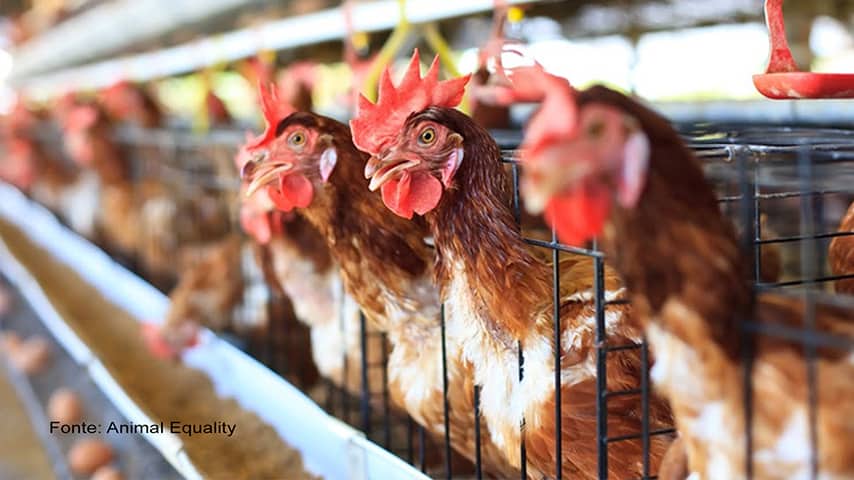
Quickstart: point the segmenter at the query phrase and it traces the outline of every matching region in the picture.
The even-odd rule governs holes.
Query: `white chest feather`
[[[519,427],[524,421],[527,429],[538,429],[543,423],[542,413],[546,412],[546,402],[553,400],[555,389],[554,352],[552,336],[532,333],[524,341],[524,367],[521,381],[520,377],[518,340],[509,335],[486,327],[491,323],[485,308],[479,308],[462,263],[458,262],[446,293],[446,318],[449,334],[461,342],[464,357],[474,365],[476,383],[481,386],[481,408],[495,443],[501,447],[515,447],[519,441]],[[567,328],[561,333],[562,352],[571,351],[592,340],[596,322],[594,314],[575,321],[573,328]],[[595,349],[589,349],[591,353],[587,358],[566,367],[561,371],[560,380],[562,386],[572,385],[595,376]],[[549,310],[552,306],[544,301],[543,312],[531,312],[536,324],[550,324]],[[610,311],[606,313],[606,328],[610,330],[617,326],[622,318],[622,312]],[[592,292],[577,292],[561,300],[565,301],[588,302],[592,299]],[[606,299],[612,299],[622,294],[621,290],[606,293]],[[505,438],[505,432],[511,432],[512,438]]]
[[[505,333],[489,331],[484,327],[488,320],[480,316],[489,314],[478,307],[462,263],[457,263],[452,283],[446,290],[445,307],[448,336],[460,343],[462,356],[474,366],[475,383],[481,387],[481,410],[493,436],[493,441],[500,447],[518,443],[518,433],[527,409],[548,399],[554,393],[553,356],[551,344],[547,338],[529,340],[524,352],[524,378],[520,381],[519,351],[517,341]],[[518,432],[515,438],[505,438],[504,431]],[[539,422],[536,418],[527,418],[528,425]]]
[[[691,478],[704,479],[744,479],[745,432],[741,415],[741,390],[737,387],[709,388],[722,382],[720,370],[711,371],[695,349],[659,326],[653,318],[648,327],[646,334],[656,358],[651,377],[657,389],[668,397],[676,414],[680,433],[702,449],[701,456],[706,459],[703,471],[693,472]],[[807,416],[803,406],[791,404],[792,408],[785,415],[785,425],[779,434],[770,436],[766,433],[761,440],[754,439],[754,467],[757,478],[780,479],[811,479],[809,470],[810,452]],[[671,301],[664,306],[668,315],[698,315],[679,302]],[[755,375],[766,367],[760,357],[754,367],[754,381],[764,381]],[[755,411],[754,430],[768,428],[756,423],[765,421],[763,416]],[[818,478],[823,479],[839,478],[820,471]],[[787,399],[779,399],[779,407],[789,404]],[[726,398],[719,393],[724,389],[728,392]],[[730,385],[739,385],[740,379]]]

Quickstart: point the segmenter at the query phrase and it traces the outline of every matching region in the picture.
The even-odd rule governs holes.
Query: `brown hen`
[[[284,117],[268,116],[269,127],[261,143],[271,152],[264,161],[252,164],[243,171],[252,181],[250,193],[264,187],[279,209],[288,211],[296,208],[321,232],[340,271],[346,291],[354,298],[370,322],[386,333],[392,347],[387,363],[390,392],[393,401],[430,432],[440,436],[444,432],[442,348],[438,293],[432,281],[433,252],[424,241],[427,231],[422,224],[387,218],[381,199],[366,191],[366,182],[362,174],[367,158],[354,147],[346,126],[332,119],[305,112],[297,112]],[[463,360],[456,337],[450,330],[447,334],[448,395],[450,436],[453,447],[470,459],[474,458],[473,376],[469,364]],[[485,469],[503,478],[514,476],[514,472],[489,440],[486,434],[482,450]]]
[[[410,218],[415,212],[424,215],[437,245],[436,275],[445,304],[449,331],[460,339],[464,357],[472,366],[476,383],[482,388],[481,407],[493,441],[513,466],[520,468],[523,439],[527,455],[527,470],[530,477],[554,476],[558,466],[571,477],[596,478],[598,445],[596,424],[597,394],[595,332],[596,324],[592,260],[569,255],[560,265],[560,432],[556,432],[552,270],[549,264],[531,254],[505,201],[508,196],[499,147],[484,129],[453,107],[460,100],[465,80],[437,81],[436,61],[422,80],[417,51],[399,87],[391,85],[386,71],[377,105],[363,105],[359,116],[350,123],[358,146],[374,155],[364,173],[372,178],[370,189],[382,188],[384,203],[399,216]],[[607,385],[609,392],[639,389],[644,374],[639,349],[625,349],[607,356]],[[607,403],[608,435],[633,436],[641,433],[641,402],[636,396],[613,396]],[[611,478],[633,478],[643,475],[642,441],[636,437],[609,445],[607,471]],[[625,305],[610,305],[604,313],[610,345],[627,345],[641,340],[642,332]],[[670,419],[668,407],[660,399],[650,399],[651,428],[667,427]],[[623,299],[622,287],[614,274],[606,269],[603,280],[605,301]],[[650,440],[650,464],[655,469],[670,440],[658,436]],[[379,118],[388,118],[382,129],[373,130],[367,125]],[[402,92],[415,87],[424,93],[419,97],[406,97]],[[519,374],[519,349],[523,352],[523,373]],[[563,440],[559,460],[556,445],[558,436]],[[387,221],[400,221],[389,213]]]
[[[854,201],[849,207],[839,226],[838,231],[850,233],[848,235],[835,237],[830,244],[828,256],[828,260],[833,274],[838,276],[845,275],[854,275]],[[839,279],[835,283],[835,289],[837,293],[843,293],[854,295],[854,278]]]
[[[651,375],[658,389],[670,400],[688,459],[688,471],[698,479],[742,479],[747,477],[743,348],[744,319],[762,328],[805,329],[805,304],[800,297],[762,293],[754,301],[748,273],[750,259],[741,253],[732,225],[720,213],[718,203],[697,160],[665,119],[632,99],[600,86],[576,93],[564,82],[548,94],[542,112],[562,115],[572,123],[563,131],[547,128],[554,117],[543,113],[531,121],[526,142],[524,192],[531,203],[545,207],[562,238],[578,241],[600,234],[601,245],[623,276],[657,358]],[[817,450],[811,447],[807,365],[803,342],[766,333],[754,337],[752,377],[752,477],[759,479],[811,478],[811,458],[815,456],[818,478],[838,479],[854,477],[854,365],[851,360],[854,327],[851,309],[817,303],[815,330],[837,338],[837,348],[816,347],[816,383],[814,419]],[[580,208],[571,213],[559,207],[578,200],[581,195],[600,203],[598,209]],[[537,69],[520,73],[519,82],[545,78]]]

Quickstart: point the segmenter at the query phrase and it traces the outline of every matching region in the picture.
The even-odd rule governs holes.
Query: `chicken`
[[[91,240],[98,241],[97,220],[101,190],[97,175],[90,170],[79,168],[72,168],[62,160],[44,151],[38,163],[38,178],[33,187],[33,197],[55,212],[68,223],[73,230]],[[92,118],[91,112],[85,107],[73,107],[63,124],[64,131],[87,128]]]
[[[833,275],[839,276],[846,275],[854,275],[854,202],[852,202],[847,212],[842,220],[838,229],[839,232],[848,232],[850,235],[838,236],[833,239],[830,244],[828,258]],[[842,278],[835,281],[835,292],[854,295],[854,278]]]
[[[35,139],[36,130],[38,126],[38,119],[36,114],[25,106],[22,100],[18,99],[13,106],[9,114],[4,117],[0,117],[0,143],[3,149],[3,156],[0,160],[0,179],[12,184],[24,192],[28,192],[35,182],[44,156],[44,151]]]
[[[268,153],[263,160],[247,163],[242,173],[250,182],[248,194],[265,190],[275,206],[282,211],[296,210],[315,226],[324,238],[337,265],[346,291],[354,298],[372,326],[387,333],[391,346],[387,365],[390,396],[395,404],[405,410],[428,431],[438,436],[444,432],[441,323],[438,293],[432,281],[433,252],[424,241],[427,232],[421,223],[385,218],[382,200],[366,191],[362,172],[368,157],[354,148],[347,126],[329,118],[306,112],[292,112],[280,105],[276,91],[263,92],[268,129],[250,149],[263,149]],[[446,340],[449,430],[452,446],[468,458],[473,460],[475,451],[472,372],[462,356],[456,336],[449,331]],[[486,434],[483,440],[482,453],[486,470],[504,478],[517,475],[502,458]]]
[[[358,307],[352,297],[344,293],[337,267],[332,260],[324,239],[313,225],[300,215],[276,210],[265,191],[259,191],[250,196],[245,196],[248,184],[244,183],[241,188],[242,199],[240,222],[243,230],[249,234],[257,247],[258,262],[264,271],[264,276],[273,288],[290,299],[296,318],[310,329],[313,360],[321,375],[355,395],[361,391],[362,381],[360,368],[346,368],[344,364],[353,366],[361,364],[360,324]],[[368,348],[369,365],[381,365],[381,346],[372,344]],[[370,385],[378,385],[381,381],[382,371],[372,366],[369,376]],[[252,157],[242,148],[236,162],[240,169]],[[379,337],[370,335],[371,342],[376,342]]]
[[[104,217],[104,228],[119,246],[119,251],[126,257],[135,257],[139,268],[150,281],[162,288],[172,286],[177,275],[175,258],[179,256],[176,251],[181,243],[177,237],[175,228],[180,212],[174,195],[170,195],[159,178],[151,178],[151,173],[158,171],[162,161],[163,151],[158,145],[137,145],[133,151],[137,167],[133,170],[147,176],[132,178],[128,175],[125,182],[105,186],[103,194]],[[87,133],[90,137],[113,148],[104,157],[129,165],[131,149],[120,148],[113,138],[113,127],[121,123],[128,123],[137,127],[149,129],[162,127],[165,120],[160,106],[143,87],[126,81],[121,81],[98,93],[98,99],[104,113],[99,121],[102,127]],[[124,208],[129,214],[125,219],[118,215]],[[200,222],[182,222],[195,227]],[[185,218],[198,218],[188,213]]]
[[[595,316],[592,262],[574,256],[561,263],[560,285],[561,339],[561,432],[555,432],[555,372],[553,338],[552,269],[529,251],[505,199],[507,195],[499,148],[484,129],[453,107],[460,102],[468,77],[438,82],[438,58],[422,80],[417,50],[407,71],[397,88],[391,83],[388,71],[383,77],[377,105],[363,100],[358,116],[350,122],[357,147],[373,155],[365,168],[372,190],[381,189],[384,204],[399,217],[411,218],[415,212],[424,216],[435,240],[437,279],[442,291],[449,331],[459,334],[465,358],[472,366],[476,383],[482,387],[481,408],[493,440],[514,467],[521,467],[521,445],[523,438],[527,453],[527,470],[530,478],[555,477],[557,435],[563,437],[560,464],[569,477],[597,478]],[[609,354],[607,383],[610,391],[638,389],[644,373],[637,348]],[[608,445],[608,471],[610,478],[628,479],[642,476],[642,441],[636,438]],[[608,400],[608,435],[635,435],[641,431],[641,407],[639,399],[622,395]],[[605,311],[610,343],[621,345],[641,341],[641,331],[625,305],[613,305]],[[659,399],[649,399],[652,428],[661,428],[669,423],[669,408]],[[650,462],[655,469],[669,441],[658,436],[650,439]],[[605,280],[607,301],[624,297],[616,276],[608,270]],[[519,379],[519,346],[524,354],[524,375]],[[417,98],[404,95],[408,91],[423,92]]]
[[[3,160],[0,164],[0,179],[13,185],[24,192],[28,192],[36,181],[37,171],[37,161],[36,157],[38,153],[30,140],[18,137],[12,137],[3,140]]]
[[[131,181],[131,165],[112,138],[112,128],[105,116],[95,105],[79,104],[68,108],[63,123],[64,144],[69,155],[77,165],[90,169],[97,174],[100,187],[100,204],[97,219],[97,227],[108,247],[126,259],[131,259],[138,250],[140,234],[140,220],[133,183]]]
[[[759,258],[760,264],[760,272],[759,279],[767,283],[771,283],[779,281],[783,270],[783,254],[779,244],[775,243],[762,245]],[[760,214],[760,238],[763,240],[779,239],[779,234],[772,228],[768,224],[768,217],[764,214]]]
[[[133,84],[127,81],[119,81],[99,93],[98,98],[99,102],[104,108],[111,120],[117,121],[130,122],[144,128],[157,128],[164,124],[163,112],[152,96],[141,86]]]
[[[208,117],[207,124],[211,127],[219,127],[226,126],[232,123],[233,119],[222,99],[214,93],[213,89],[208,89],[205,96],[205,108]]]
[[[126,256],[136,256],[141,272],[153,283],[163,289],[173,286],[178,275],[183,269],[191,267],[211,245],[224,237],[230,230],[228,211],[219,189],[193,182],[175,181],[175,176],[162,175],[166,164],[163,148],[156,145],[137,145],[133,150],[121,148],[113,138],[113,128],[120,122],[130,122],[138,128],[158,128],[163,126],[164,117],[157,103],[141,88],[125,82],[121,82],[100,93],[99,98],[108,115],[100,115],[94,127],[84,131],[84,141],[111,147],[102,151],[101,157],[115,164],[130,165],[132,157],[135,165],[133,179],[128,171],[122,182],[106,182],[103,195],[104,213],[104,228],[111,232],[110,236],[119,240],[120,251]],[[195,176],[213,175],[214,165],[205,164],[194,168]],[[112,213],[122,213],[122,209],[129,213],[123,217]]]
[[[805,344],[792,337],[761,333],[752,344],[752,475],[746,473],[746,447],[743,349],[743,319],[751,319],[760,327],[805,328],[803,299],[770,291],[753,298],[748,271],[752,263],[740,250],[732,224],[722,216],[715,195],[703,175],[701,165],[664,118],[626,96],[599,86],[576,93],[565,81],[534,68],[518,70],[511,79],[519,95],[544,97],[543,106],[529,123],[525,142],[523,188],[526,204],[536,210],[544,210],[563,240],[575,245],[595,236],[623,278],[658,361],[650,374],[658,390],[670,399],[693,479],[755,479],[854,478],[854,366],[851,347],[854,336],[853,311],[817,302],[815,329],[838,339],[837,347],[816,345],[814,410],[810,412]],[[815,419],[816,451],[810,441],[810,417]],[[818,472],[811,473],[811,459],[814,454]]]
[[[165,358],[176,358],[181,351],[196,344],[198,327],[205,326],[214,330],[224,330],[232,324],[232,312],[242,299],[244,288],[243,273],[241,269],[242,240],[238,235],[231,235],[221,241],[205,255],[204,259],[183,273],[178,284],[170,293],[170,308],[162,325],[157,327],[147,323],[144,333],[150,349],[155,355]]]
[[[765,243],[760,245],[759,267],[760,269],[758,279],[765,283],[772,283],[780,281],[783,273],[783,253],[780,243]],[[768,224],[768,215],[762,213],[759,218],[760,222],[759,227],[760,239],[764,241],[779,239],[780,235]],[[733,222],[733,226],[736,230],[737,235],[742,238],[745,233],[742,228],[741,222]]]
[[[312,110],[313,101],[312,96],[314,87],[318,79],[318,65],[311,62],[299,62],[291,65],[286,69],[280,73],[277,84],[282,96],[288,104],[298,111],[308,111]]]
[[[8,152],[0,169],[0,176],[29,194],[34,199],[52,211],[79,233],[92,240],[96,239],[96,220],[98,210],[99,188],[97,177],[94,173],[79,170],[70,165],[52,148],[42,141],[40,131],[45,128],[44,120],[48,117],[47,112],[31,110],[20,100],[2,126]],[[85,109],[70,105],[61,119],[63,127],[66,131],[87,125],[92,116]]]
[[[258,252],[259,245],[248,241],[242,235],[232,234],[206,248],[194,265],[183,272],[177,285],[170,293],[170,307],[163,322],[158,325],[152,322],[143,324],[142,334],[151,353],[159,358],[175,360],[186,350],[199,344],[199,327],[205,327],[217,332],[232,333],[251,343],[265,342],[271,350],[287,352],[288,359],[285,377],[301,386],[308,387],[315,385],[319,372],[309,360],[311,345],[308,329],[298,323],[286,300],[277,304],[285,308],[272,311],[270,303],[274,301],[263,287]],[[283,331],[285,335],[276,334],[273,330]]]

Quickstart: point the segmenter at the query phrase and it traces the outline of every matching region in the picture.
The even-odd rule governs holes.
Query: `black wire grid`
[[[817,349],[824,348],[845,352],[854,352],[854,339],[816,330],[816,313],[821,305],[834,305],[849,308],[854,322],[854,304],[849,296],[831,294],[833,281],[854,278],[854,272],[834,275],[828,272],[827,255],[829,244],[835,238],[854,235],[852,231],[837,231],[840,219],[854,199],[854,131],[828,129],[736,127],[729,129],[719,129],[716,133],[705,131],[695,144],[701,158],[714,159],[730,167],[714,166],[712,177],[723,180],[728,191],[719,197],[723,210],[735,215],[743,231],[743,248],[752,254],[754,261],[753,276],[755,293],[772,291],[800,299],[805,303],[802,328],[759,323],[753,319],[742,319],[741,326],[745,425],[746,474],[749,479],[753,476],[753,438],[752,413],[755,400],[752,382],[755,341],[762,336],[785,340],[801,345],[805,354],[811,479],[818,477],[817,404]],[[763,269],[763,249],[778,248],[783,258],[782,278],[768,279]],[[778,232],[770,231],[763,225],[764,215],[779,217]]]
[[[716,125],[689,125],[680,129],[706,167],[707,176],[718,192],[722,211],[733,220],[741,233],[745,250],[753,255],[754,292],[773,290],[803,298],[807,305],[804,329],[759,324],[743,318],[742,328],[746,423],[747,427],[746,458],[752,458],[751,410],[754,400],[750,380],[753,362],[753,344],[756,336],[767,335],[798,342],[804,347],[809,385],[813,478],[817,473],[815,418],[816,350],[821,347],[854,350],[854,340],[815,331],[816,305],[828,303],[850,305],[851,300],[831,294],[833,282],[853,275],[830,275],[826,266],[827,247],[833,238],[854,235],[854,232],[837,232],[838,222],[854,197],[854,130]],[[481,460],[479,390],[474,389],[476,450],[473,464],[454,454],[448,432],[446,358],[442,362],[445,392],[445,435],[436,439],[404,413],[390,404],[385,367],[389,348],[383,333],[369,331],[363,316],[360,322],[360,362],[344,359],[344,379],[351,368],[361,373],[361,394],[355,395],[325,379],[311,385],[292,373],[302,370],[311,357],[307,349],[306,330],[295,321],[289,300],[271,289],[267,294],[250,300],[266,302],[264,334],[252,338],[245,346],[252,354],[282,376],[296,382],[327,411],[364,432],[372,440],[434,478],[485,478],[487,469]],[[639,350],[645,373],[648,369],[648,349],[646,343],[612,345],[605,327],[605,312],[610,305],[625,304],[626,300],[606,301],[604,283],[605,256],[593,241],[589,249],[560,244],[553,233],[550,241],[526,237],[527,243],[550,252],[553,263],[553,317],[559,319],[559,262],[562,254],[581,255],[593,262],[596,321],[597,421],[598,477],[608,479],[608,447],[616,443],[640,439],[642,446],[643,479],[657,479],[649,460],[650,439],[655,436],[674,436],[674,428],[651,429],[648,409],[651,391],[648,374],[639,379],[640,388],[624,391],[609,391],[606,384],[608,355],[631,349]],[[159,145],[162,160],[155,168],[149,165],[142,170],[176,186],[178,193],[190,183],[216,189],[234,219],[238,202],[234,168],[230,163],[234,148],[242,139],[240,134],[220,133],[202,141],[161,131],[131,134],[137,145]],[[636,397],[643,412],[640,431],[632,435],[609,436],[606,402],[615,397]],[[505,150],[504,161],[510,165],[514,189],[514,208],[518,222],[521,218],[521,204],[518,190],[520,170],[513,150]],[[782,258],[779,278],[769,279],[762,258],[766,249],[778,249]],[[555,370],[555,432],[561,432],[560,372]],[[555,365],[560,365],[560,324],[554,323]],[[382,381],[371,385],[371,369],[380,369]],[[519,378],[523,378],[525,355],[519,348]],[[523,440],[520,478],[527,478]],[[561,459],[561,437],[555,440],[555,458]],[[441,314],[442,350],[444,358],[444,318]],[[557,464],[556,479],[562,479],[562,465]],[[380,356],[369,351],[370,347],[382,349]],[[147,154],[143,164],[158,156]],[[259,282],[257,275],[247,284]],[[217,160],[213,169],[209,157]]]

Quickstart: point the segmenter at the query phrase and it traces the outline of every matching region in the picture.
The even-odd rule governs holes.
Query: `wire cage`
[[[822,446],[817,443],[817,387],[818,351],[826,349],[841,355],[849,355],[854,349],[854,337],[819,329],[817,321],[818,312],[825,308],[836,307],[846,310],[854,322],[854,297],[836,292],[844,282],[854,278],[854,270],[832,271],[827,261],[831,242],[854,237],[851,225],[843,226],[840,222],[854,201],[854,130],[780,127],[722,126],[693,128],[692,145],[707,164],[707,177],[717,186],[722,209],[740,228],[744,249],[753,255],[754,294],[772,292],[802,300],[804,313],[801,327],[763,323],[752,317],[741,322],[744,407],[746,423],[745,457],[747,477],[753,476],[755,456],[752,421],[755,404],[768,400],[754,397],[752,377],[755,360],[755,346],[761,339],[777,339],[790,342],[802,349],[807,383],[806,395],[810,465],[808,478],[818,478],[819,452]]]
[[[836,238],[854,237],[854,231],[838,231],[840,220],[854,199],[854,130],[730,125],[684,125],[679,130],[705,166],[706,175],[718,194],[721,209],[732,221],[753,261],[754,292],[775,291],[803,299],[807,306],[804,328],[762,325],[747,318],[742,322],[745,406],[747,420],[755,402],[750,381],[754,341],[762,336],[781,337],[804,347],[809,388],[813,473],[816,479],[815,410],[816,350],[829,348],[852,352],[854,339],[817,330],[815,312],[825,304],[854,309],[854,298],[834,293],[835,282],[854,278],[854,272],[831,272],[827,263],[828,246]],[[262,247],[241,254],[242,301],[233,312],[234,322],[258,326],[243,344],[246,349],[270,368],[297,385],[328,412],[364,432],[367,437],[434,478],[489,478],[489,466],[483,463],[478,387],[473,388],[476,450],[473,463],[455,452],[448,431],[448,382],[444,318],[440,319],[443,355],[445,435],[433,436],[390,401],[385,365],[390,351],[384,333],[371,330],[363,315],[358,319],[358,354],[342,356],[343,379],[358,371],[358,389],[348,388],[319,376],[311,367],[310,329],[298,320],[287,294],[270,286],[258,264],[270,260]],[[177,244],[184,247],[238,232],[239,187],[232,159],[243,135],[237,132],[215,132],[203,138],[170,131],[138,131],[121,136],[123,142],[134,145],[137,182],[156,181],[178,207],[169,229],[181,224],[187,233]],[[654,394],[648,372],[637,379],[639,388],[617,391],[606,388],[608,359],[630,349],[639,352],[643,372],[649,371],[653,356],[645,342],[626,344],[610,340],[605,320],[608,309],[628,301],[605,299],[605,257],[594,240],[588,249],[564,245],[551,235],[528,235],[524,240],[553,262],[553,318],[560,318],[559,260],[565,255],[578,255],[590,261],[594,271],[597,468],[597,478],[608,478],[609,449],[621,442],[633,441],[642,443],[642,479],[658,478],[650,460],[650,444],[654,437],[675,437],[676,428],[655,426],[650,418],[650,402]],[[630,435],[616,435],[608,431],[608,401],[617,400],[636,403],[642,413],[641,428]],[[522,167],[516,162],[517,152],[511,149],[503,152],[513,190],[513,208],[521,229],[524,220],[518,186]],[[561,432],[560,370],[555,372],[555,431]],[[561,332],[559,322],[553,322],[554,364],[561,364]],[[521,479],[527,478],[525,442],[521,442]],[[198,199],[208,196],[213,200],[208,212],[198,208]],[[509,147],[519,135],[502,133],[502,147]],[[752,459],[752,429],[748,420],[746,450]],[[554,440],[555,458],[560,459],[563,446],[559,436]],[[519,377],[524,375],[525,352],[519,349]],[[228,219],[226,226],[209,224],[210,216]],[[568,474],[558,459],[555,479]],[[141,273],[151,278],[152,272],[142,268]]]

